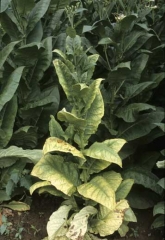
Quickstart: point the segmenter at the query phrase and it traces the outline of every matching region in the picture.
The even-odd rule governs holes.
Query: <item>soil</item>
[[[30,211],[24,212],[19,212],[3,209],[1,213],[6,212],[7,221],[13,224],[9,228],[9,235],[0,235],[0,240],[13,240],[17,239],[30,240],[41,240],[47,236],[46,229],[46,225],[51,214],[59,207],[60,203],[59,199],[51,197],[41,196],[43,197],[37,197],[33,198],[33,200]],[[111,236],[107,238],[110,240],[136,240],[134,239],[141,240],[161,240],[165,239],[163,237],[164,233],[160,230],[151,230],[151,224],[153,221],[152,209],[148,210],[134,210],[137,217],[138,222],[129,224],[130,229],[129,233],[127,233],[126,237],[122,238],[117,234]],[[19,232],[20,230],[20,234],[18,234]],[[17,237],[15,237],[16,235],[17,233]]]

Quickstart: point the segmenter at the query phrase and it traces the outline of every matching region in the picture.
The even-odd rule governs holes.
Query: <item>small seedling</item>
[[[136,238],[140,237],[139,236],[139,232],[137,231],[139,231],[139,227],[135,227],[137,228],[131,228],[132,233],[130,235],[131,238],[132,236]]]
[[[39,212],[40,219],[44,214],[44,212]]]
[[[19,231],[15,234],[15,238],[18,239],[22,239],[22,232],[25,230],[23,229],[25,228],[21,227],[17,230]]]
[[[36,236],[36,234],[42,229],[38,229],[33,225],[31,225],[31,229],[35,230],[34,231],[34,236]]]

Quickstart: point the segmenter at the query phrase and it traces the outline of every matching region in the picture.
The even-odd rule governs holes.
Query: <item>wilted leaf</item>
[[[75,213],[73,220],[71,221],[69,229],[66,235],[69,239],[76,240],[80,238],[81,239],[83,239],[85,234],[88,232],[88,219],[90,215],[95,215],[97,213],[97,209],[91,206],[87,206],[83,208],[76,214]]]
[[[72,162],[64,163],[62,157],[55,155],[53,156],[49,154],[47,154],[35,165],[33,169],[31,174],[43,180],[48,181],[59,190],[66,194],[66,195],[71,196],[76,190],[76,185],[77,187],[79,183],[78,176],[78,171],[76,167]]]
[[[89,182],[81,185],[77,187],[78,192],[86,198],[91,199],[101,204],[109,209],[113,210],[115,206],[115,193],[112,188],[110,184],[102,177],[100,176],[96,176],[98,177],[95,177]]]
[[[92,223],[91,229],[93,233],[100,234],[100,236],[107,236],[113,234],[121,225],[123,221],[124,216],[124,212],[129,208],[129,206],[126,200],[123,200],[116,204],[116,209],[115,207],[114,211],[110,211],[110,212],[106,214],[107,215],[97,220],[94,220]]]
[[[64,121],[68,123],[73,125],[75,128],[76,129],[83,129],[85,127],[86,123],[86,121],[84,119],[80,118],[79,118],[73,114],[69,112],[68,113],[64,107],[62,110],[58,112],[57,117],[60,121]]]
[[[54,137],[51,137],[47,139],[43,148],[43,150],[44,154],[58,151],[63,152],[70,153],[74,156],[81,158],[85,160],[85,158],[81,152],[74,147],[68,143],[58,138]]]
[[[25,211],[30,210],[30,206],[25,203],[16,201],[11,201],[11,202],[7,204],[3,204],[0,206],[5,207],[6,207],[16,211]]]
[[[64,205],[65,206],[62,206],[50,216],[47,226],[47,229],[49,240],[54,240],[56,236],[57,237],[61,237],[66,235],[67,229],[67,220],[70,209],[73,207]],[[66,224],[66,228],[65,226]]]
[[[113,140],[107,140],[103,142],[99,143],[100,142],[96,142],[90,146],[90,148],[83,151],[83,154],[92,158],[93,158],[110,162],[110,163],[114,163],[120,165],[118,166],[122,166],[122,163],[120,158],[118,154],[117,153],[124,144],[125,142],[125,140],[120,139],[117,139]]]
[[[51,183],[48,181],[39,181],[35,183],[30,187],[30,194],[32,195],[35,190],[42,187],[47,186],[51,186]]]

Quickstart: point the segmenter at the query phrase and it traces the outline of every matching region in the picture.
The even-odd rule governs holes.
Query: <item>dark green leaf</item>
[[[13,133],[13,129],[16,115],[17,111],[17,99],[15,95],[7,104],[5,107],[5,111],[0,131],[0,148],[2,148],[6,146],[10,140]]]
[[[162,192],[162,191],[161,187],[157,185],[157,183],[159,179],[158,177],[146,169],[145,169],[141,167],[133,167],[135,168],[130,168],[127,170],[123,171],[122,175],[124,179],[125,179],[129,178],[134,179],[135,183],[138,184],[142,185],[146,188],[148,188],[157,193],[157,194],[161,194]]]
[[[4,12],[8,7],[8,6],[11,1],[12,0],[0,0],[0,13]]]
[[[3,91],[4,92],[0,93],[0,112],[4,106],[7,102],[11,100],[17,89],[19,84],[19,82],[21,78],[24,67],[18,67],[18,68],[14,70],[7,81],[6,85],[4,86]]]
[[[4,13],[0,14],[0,21],[3,28],[7,33],[13,42],[14,41],[20,40],[21,36],[21,34],[18,29],[17,25],[14,23],[6,12],[2,12]]]
[[[43,17],[47,10],[49,6],[51,0],[46,0],[48,1],[43,0],[39,0],[41,1],[37,2],[35,6],[30,13],[29,18],[28,24],[26,32],[27,32],[27,35],[31,32],[39,21]]]

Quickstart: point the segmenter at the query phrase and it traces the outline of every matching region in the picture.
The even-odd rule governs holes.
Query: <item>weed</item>
[[[23,227],[19,227],[17,233],[15,235],[15,239],[22,239],[22,233],[24,230],[24,228]]]
[[[34,231],[34,236],[36,236],[36,234],[42,229],[38,229],[33,225],[31,225],[31,229],[35,230]]]
[[[137,228],[131,228],[132,234],[131,232],[130,237],[132,237],[132,236],[136,238],[140,237],[139,236],[139,227],[135,227]]]
[[[0,234],[3,235],[4,234],[5,235],[9,235],[11,229],[12,223],[10,222],[8,222],[8,220],[6,216],[2,215],[2,225],[0,227]]]

